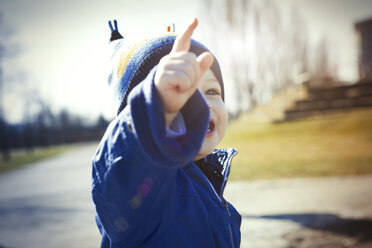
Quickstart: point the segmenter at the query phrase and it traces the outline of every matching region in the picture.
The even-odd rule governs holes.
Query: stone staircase
[[[285,120],[293,120],[318,115],[359,108],[372,108],[372,81],[368,82],[361,82],[351,85],[340,86],[329,88],[316,88],[308,90],[308,98],[303,100],[296,101],[293,108],[285,111]]]

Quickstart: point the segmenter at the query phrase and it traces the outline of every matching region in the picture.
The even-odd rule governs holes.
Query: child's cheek
[[[220,135],[220,140],[221,138],[221,141],[224,136],[227,128],[228,120],[228,114],[227,109],[225,103],[221,100],[220,104],[219,105],[219,111],[218,116],[219,114],[220,131],[219,129]]]

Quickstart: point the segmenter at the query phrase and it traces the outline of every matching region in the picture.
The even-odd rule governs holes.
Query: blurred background
[[[302,117],[297,108],[311,108],[312,103],[302,103],[292,110],[289,105],[300,98],[304,100],[307,89],[350,85],[369,80],[371,76],[370,20],[371,16],[371,2],[367,0],[349,1],[345,0],[311,1],[295,1],[291,0],[275,1],[234,0],[172,1],[141,1],[134,3],[127,1],[88,1],[68,1],[64,2],[35,0],[37,1],[1,1],[0,21],[1,25],[1,69],[0,88],[1,150],[4,151],[19,147],[42,146],[84,140],[98,139],[107,124],[114,116],[111,93],[107,86],[107,63],[110,52],[108,44],[109,30],[107,24],[108,19],[118,19],[121,32],[129,40],[139,40],[165,32],[167,26],[174,23],[177,31],[182,30],[193,16],[197,16],[201,23],[193,36],[207,45],[218,56],[225,77],[227,94],[226,101],[231,119],[235,119],[263,104],[268,104],[278,93],[286,90],[295,91],[282,99],[286,103],[277,103],[267,118],[272,121]],[[364,99],[362,105],[368,104],[368,99]],[[323,94],[318,92],[310,98]],[[322,106],[329,109],[336,106]]]
[[[290,207],[284,211],[285,215],[269,215],[281,208],[280,199],[271,195],[256,203],[257,209],[265,209],[270,199],[276,202],[261,220],[278,219],[300,223],[302,227],[346,226],[345,232],[330,230],[338,234],[325,237],[311,232],[302,237],[288,235],[295,229],[273,225],[273,229],[288,230],[276,234],[280,239],[277,243],[265,244],[262,240],[275,238],[251,234],[252,230],[273,230],[253,218],[263,214],[244,205],[242,199],[256,198],[248,192],[262,192],[255,182],[272,184],[276,180],[304,179],[306,185],[325,185],[318,190],[324,194],[322,201],[337,193],[325,189],[336,189],[351,177],[350,185],[362,185],[354,191],[341,186],[339,198],[329,205],[366,221],[372,218],[371,176],[372,172],[372,0],[226,0],[152,1],[148,0],[134,1],[121,0],[97,1],[0,0],[0,174],[0,185],[8,195],[9,180],[21,182],[22,175],[11,176],[44,160],[69,152],[75,154],[86,174],[90,173],[90,159],[109,122],[116,116],[112,98],[107,84],[110,32],[107,21],[117,19],[120,32],[127,40],[140,40],[166,32],[168,25],[175,24],[176,32],[183,30],[194,15],[200,20],[193,37],[208,46],[219,60],[224,78],[227,104],[230,120],[229,128],[221,147],[235,147],[239,151],[229,178],[236,183],[228,193],[246,216],[244,228],[255,240],[243,240],[242,246],[257,247],[372,247],[371,222],[351,223],[332,207],[320,211],[315,205],[304,214],[304,210],[298,210],[302,215],[294,216]],[[0,227],[0,247],[26,247],[21,244],[6,241],[11,231],[7,223]],[[0,216],[4,222],[15,222],[7,212],[11,207],[8,196],[1,201]],[[323,243],[311,244],[306,243],[310,236],[335,241],[327,246]],[[298,195],[316,194],[305,191],[296,192],[300,207],[306,205]],[[89,193],[89,177],[80,192]],[[347,202],[340,200],[364,193],[356,200]],[[86,247],[78,239],[71,247]],[[52,159],[48,166],[58,168]],[[305,181],[313,178],[326,181]],[[26,192],[20,185],[17,190]],[[313,215],[318,209],[322,214]],[[319,219],[326,219],[321,225]],[[290,201],[289,206],[297,205]],[[17,202],[17,206],[26,206]]]

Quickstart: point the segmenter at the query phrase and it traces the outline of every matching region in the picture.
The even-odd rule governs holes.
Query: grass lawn
[[[337,114],[327,115],[297,121],[278,123],[257,123],[244,116],[238,120],[230,123],[221,147],[235,147],[239,152],[234,159],[230,179],[235,180],[247,180],[263,178],[307,177],[372,174],[372,109],[361,109]]]
[[[7,161],[2,160],[4,159],[0,155],[0,173],[3,173],[10,170],[19,168],[34,162],[52,157],[60,154],[69,150],[73,148],[73,145],[63,145],[59,146],[55,146],[48,148],[38,148],[31,151],[21,150],[23,151],[16,151],[11,153],[11,159]]]

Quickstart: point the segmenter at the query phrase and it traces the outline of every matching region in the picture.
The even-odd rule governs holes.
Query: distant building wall
[[[358,42],[359,56],[359,72],[360,80],[371,80],[372,78],[372,19],[369,19],[364,21],[355,24],[355,28],[357,33]]]

